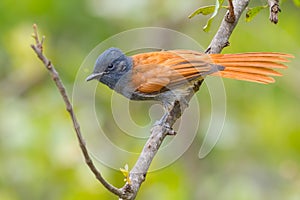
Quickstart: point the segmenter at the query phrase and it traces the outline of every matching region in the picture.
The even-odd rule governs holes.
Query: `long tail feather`
[[[215,73],[211,74],[211,75],[224,77],[234,79],[255,82],[266,84],[275,82],[274,78],[269,76],[281,76],[281,74],[273,69],[286,68],[288,67],[280,62],[289,62],[288,58],[293,58],[293,56],[289,54],[279,53],[271,53],[267,52],[265,53],[252,53],[230,54],[211,54],[210,57],[213,63],[219,65],[226,67],[223,71],[219,71]]]

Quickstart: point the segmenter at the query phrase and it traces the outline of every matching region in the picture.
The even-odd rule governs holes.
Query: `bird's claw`
[[[164,128],[166,129],[167,133],[167,135],[171,135],[174,136],[178,133],[168,124],[164,124]]]
[[[163,122],[160,120],[155,122],[153,127],[158,126],[162,128],[163,128],[167,135],[173,135],[173,136],[177,134],[177,132],[173,130],[173,129],[168,123],[164,122]]]

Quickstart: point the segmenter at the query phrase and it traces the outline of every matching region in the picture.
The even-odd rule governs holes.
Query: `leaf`
[[[128,182],[126,183],[131,184],[131,182],[129,176],[129,169],[128,164],[125,164],[124,168],[120,168],[120,170],[123,174],[125,178],[124,177],[124,182]]]
[[[294,4],[299,7],[300,7],[300,0],[293,0]]]
[[[246,22],[250,22],[261,10],[268,7],[268,5],[263,5],[265,6],[259,6],[252,8],[249,9],[246,14]]]
[[[213,13],[215,9],[215,5],[208,5],[210,6],[205,6],[201,7],[196,10],[191,14],[187,17],[190,18],[190,19],[195,16],[200,14],[205,15],[207,15]]]
[[[217,14],[221,7],[224,1],[225,0],[216,0],[216,3],[214,11],[212,15],[208,20],[207,23],[203,28],[204,31],[207,32],[210,30],[211,24],[214,18]]]

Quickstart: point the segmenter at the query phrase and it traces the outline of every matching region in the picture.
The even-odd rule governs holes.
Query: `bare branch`
[[[206,53],[212,54],[215,53],[220,53],[224,47],[228,46],[229,44],[229,39],[240,17],[242,13],[245,9],[249,2],[249,0],[234,0],[233,3],[235,17],[235,21],[232,23],[227,21],[226,16],[223,20],[217,32],[206,51]],[[230,11],[229,10],[225,16],[229,15]]]
[[[32,35],[35,40],[35,44],[32,44],[31,47],[34,51],[38,57],[44,64],[46,68],[47,68],[61,95],[66,106],[66,108],[72,120],[78,141],[86,163],[95,176],[105,187],[107,189],[111,192],[119,196],[122,196],[122,191],[119,189],[113,186],[104,179],[101,174],[97,169],[89,155],[86,145],[81,133],[80,126],[73,110],[72,104],[71,104],[65,88],[60,78],[58,73],[51,62],[43,53],[43,43],[45,39],[44,35],[40,41],[38,34],[37,26],[35,23],[33,26],[34,31],[33,35]]]
[[[281,10],[279,6],[279,0],[268,0],[268,1],[270,12],[269,20],[273,23],[276,24],[278,23],[278,13],[282,11]]]

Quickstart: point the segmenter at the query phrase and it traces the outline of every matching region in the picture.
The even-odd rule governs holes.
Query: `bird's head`
[[[113,89],[122,76],[128,72],[132,67],[132,59],[124,54],[120,49],[112,47],[103,52],[97,59],[94,68],[93,73],[86,78],[86,82],[91,80],[96,79],[101,82]]]

